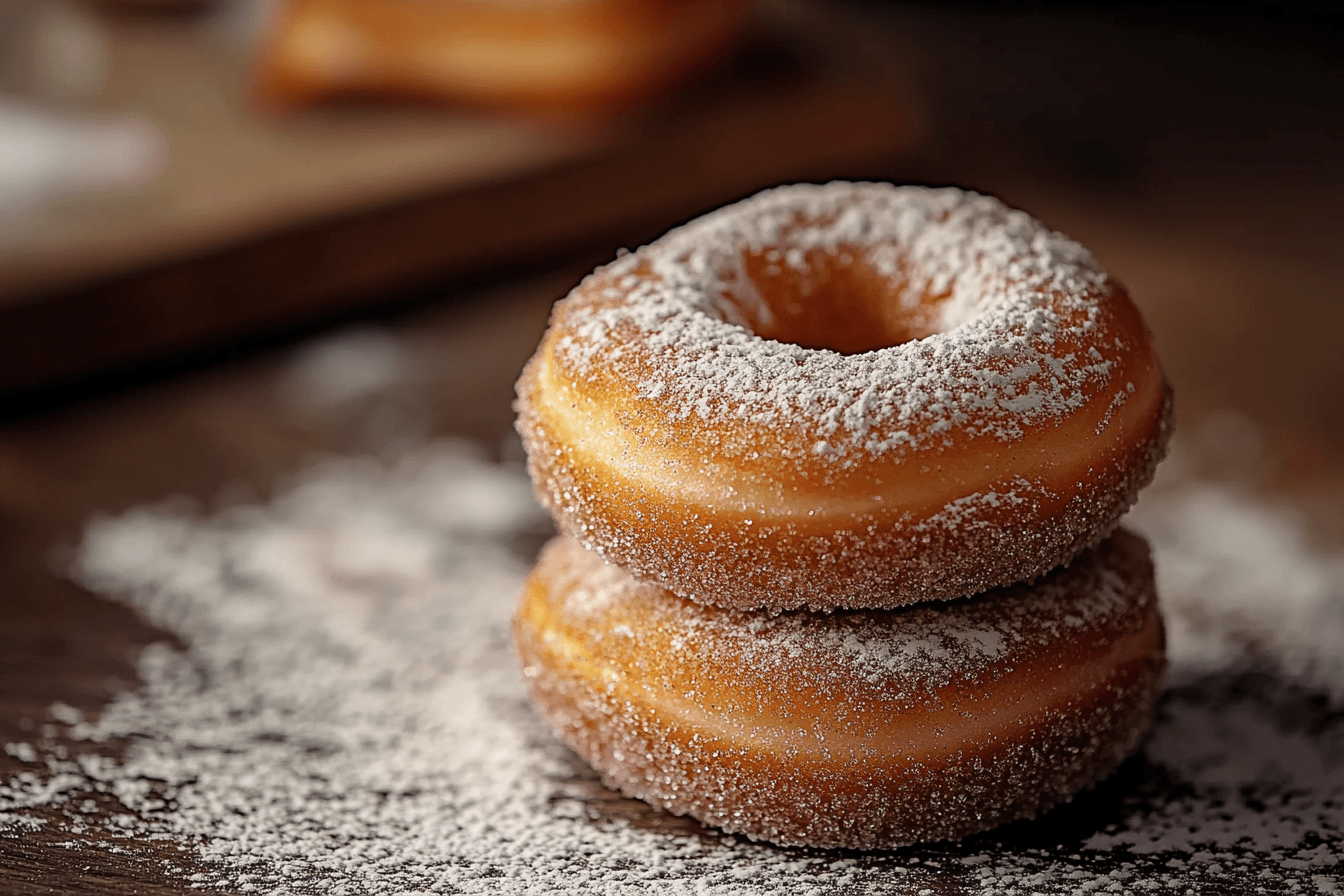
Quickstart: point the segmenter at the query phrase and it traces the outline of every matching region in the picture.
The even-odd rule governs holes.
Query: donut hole
[[[813,349],[827,349],[843,354],[856,354],[882,349],[926,337],[943,330],[939,311],[945,296],[916,294],[901,271],[894,275],[880,271],[855,250],[782,250],[773,248],[746,252],[743,256],[744,273],[752,288],[744,294],[725,297],[748,328],[761,337]]]

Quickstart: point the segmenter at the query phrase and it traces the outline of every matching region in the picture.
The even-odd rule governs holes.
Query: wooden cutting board
[[[621,116],[556,119],[507,118],[470,110],[364,106],[313,109],[285,117],[265,116],[248,105],[246,53],[197,23],[137,21],[109,24],[111,77],[99,104],[102,111],[145,115],[169,138],[170,159],[160,179],[135,193],[84,197],[57,205],[0,236],[0,396],[376,302],[390,291],[464,272],[517,263],[591,242],[651,238],[679,221],[755,190],[784,181],[872,175],[921,146],[926,131],[910,73],[887,53],[867,51],[861,25],[809,3],[766,3],[758,33],[738,58],[677,95]]]

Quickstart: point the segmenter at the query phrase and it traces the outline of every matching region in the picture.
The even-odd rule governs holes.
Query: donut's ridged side
[[[793,614],[771,619],[695,604],[634,580],[563,537],[548,547],[528,583],[513,632],[535,704],[562,737],[616,789],[716,827],[780,844],[868,849],[966,835],[1043,811],[1107,776],[1131,753],[1150,726],[1163,675],[1162,628],[1144,544],[1122,532],[1039,583],[947,605],[829,616]]]

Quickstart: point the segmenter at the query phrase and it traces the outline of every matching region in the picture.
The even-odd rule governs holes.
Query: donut
[[[1123,530],[1032,585],[1015,585],[968,599],[889,610],[791,613],[773,616],[699,604],[633,578],[564,535],[547,545],[527,582],[512,630],[533,701],[563,740],[598,771],[608,787],[727,831],[778,844],[873,849],[966,835],[1044,811],[1108,775],[1132,752],[1150,725],[1164,671],[1163,634],[1146,542]]]
[[[1042,575],[1111,533],[1164,454],[1170,428],[1171,396],[1146,326],[1127,294],[1081,246],[992,198],[952,189],[836,183],[776,188],[698,219],[594,272],[554,308],[549,327],[517,385],[518,424],[537,494],[563,531],[643,581],[656,582],[679,595],[729,608],[783,610],[892,607],[970,594]]]
[[[654,94],[724,58],[744,31],[749,9],[748,0],[375,0],[287,0],[276,15],[256,66],[253,88],[262,105],[282,107],[339,97],[364,96],[441,100],[488,106],[539,109],[581,108],[632,102]]]

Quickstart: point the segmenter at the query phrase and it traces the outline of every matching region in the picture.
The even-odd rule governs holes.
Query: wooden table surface
[[[994,191],[1084,242],[1128,285],[1149,319],[1177,394],[1182,437],[1197,440],[1211,411],[1234,410],[1254,422],[1265,438],[1265,457],[1251,468],[1233,471],[1251,488],[1286,494],[1304,508],[1322,542],[1344,543],[1344,312],[1344,231],[1335,211],[1344,191],[1344,173],[1311,155],[1310,165],[1260,168],[1257,183],[1230,162],[1204,179],[1197,159],[1143,184],[1085,181],[1016,156],[1008,139],[1001,154],[967,151],[963,142],[900,165],[913,179],[957,182]],[[90,516],[184,495],[208,506],[263,496],[321,452],[360,453],[378,449],[387,436],[378,407],[296,407],[287,390],[300,344],[283,345],[107,392],[94,383],[0,423],[0,743],[38,738],[54,701],[95,715],[119,689],[134,686],[136,650],[163,636],[122,606],[91,595],[57,573]],[[511,438],[511,383],[544,326],[547,309],[597,260],[596,251],[483,283],[448,280],[434,289],[437,299],[375,321],[409,346],[418,364],[393,401],[404,436],[463,435],[497,447]],[[149,843],[137,854],[65,849],[58,831],[0,836],[0,893],[186,893],[185,883],[168,877],[156,859],[169,848]],[[937,53],[946,20],[904,22]],[[0,780],[21,770],[19,761],[0,752]],[[1209,477],[1228,476],[1214,450],[1205,457]],[[949,98],[959,89],[951,78],[942,88]]]

